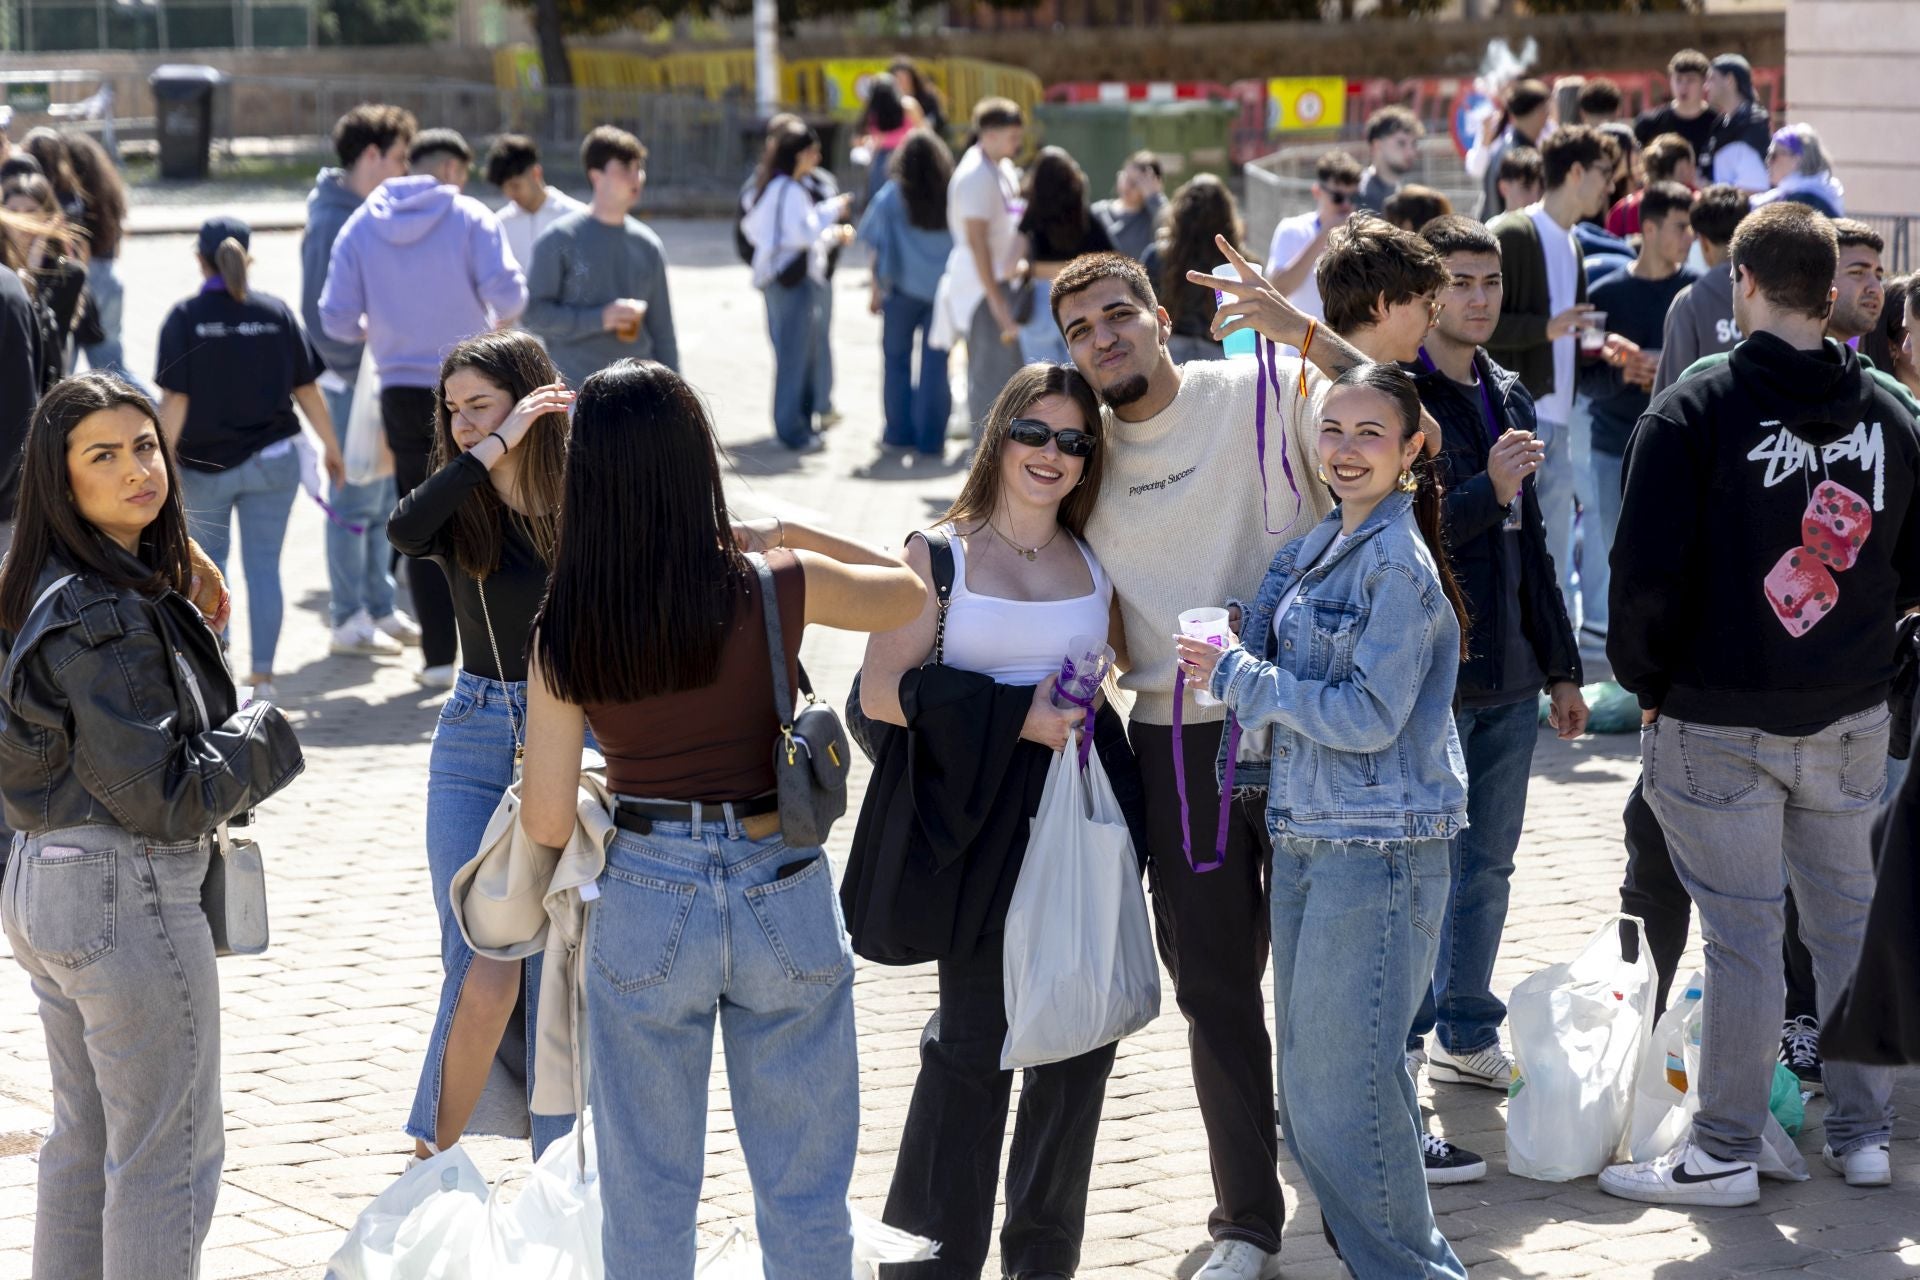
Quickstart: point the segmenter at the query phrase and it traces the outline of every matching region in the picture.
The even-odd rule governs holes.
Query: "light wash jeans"
[[[338,628],[362,608],[375,620],[394,613],[395,585],[391,572],[391,548],[384,531],[396,502],[395,482],[391,475],[362,484],[333,484],[329,485],[329,503],[338,519],[326,522],[326,549],[330,588],[329,625]],[[354,390],[351,383],[344,391],[324,393],[334,428],[343,450]],[[363,533],[355,534],[339,522],[363,526]]]
[[[773,414],[776,435],[780,442],[795,450],[806,445],[815,435],[814,414],[823,410],[824,400],[817,384],[820,368],[817,345],[822,305],[818,297],[826,288],[810,276],[791,288],[773,282],[764,290],[769,332],[774,351],[775,367]]]
[[[1033,308],[1029,320],[1021,326],[1019,346],[1023,363],[1067,363],[1070,358],[1066,343],[1052,314],[1050,304],[1050,281],[1035,279],[1033,283]]]
[[[1830,997],[1847,986],[1857,962],[1875,882],[1869,833],[1885,786],[1889,715],[1881,706],[1840,719],[1815,735],[1791,737],[1661,718],[1640,732],[1645,796],[1667,836],[1676,871],[1698,910],[1706,951],[1706,989],[1701,1053],[1700,1108],[1692,1129],[1697,1143],[1717,1159],[1754,1161],[1760,1150],[1785,1004],[1782,952],[1785,886],[1790,882],[1798,911],[1800,935],[1812,956],[1817,989]],[[1824,1067],[1829,1108],[1824,1121],[1826,1140],[1837,1154],[1889,1141],[1893,1069],[1829,1060]]]
[[[815,412],[821,414],[833,413],[834,367],[830,339],[833,311],[833,288],[830,280],[818,286],[814,318],[814,352],[811,377]]]
[[[1574,625],[1601,633],[1607,631],[1610,531],[1602,530],[1597,517],[1599,498],[1598,456],[1592,446],[1592,401],[1586,395],[1575,395],[1569,425],[1569,452],[1579,513],[1570,528],[1571,545],[1578,545],[1578,585],[1579,615]],[[1562,572],[1563,587],[1571,593],[1574,570],[1571,554]],[[1616,461],[1614,504],[1617,522],[1619,476]]]
[[[247,588],[251,665],[253,672],[272,673],[284,611],[280,561],[291,510],[300,485],[299,460],[292,440],[270,445],[225,471],[209,472],[182,466],[178,471],[190,532],[224,576],[227,571],[234,516],[238,514],[242,565]]]
[[[932,302],[911,297],[895,289],[883,301],[882,326],[884,428],[882,442],[891,446],[916,448],[921,454],[943,455],[948,419],[951,413],[951,388],[948,379],[948,352],[931,346],[929,340],[934,308]],[[916,337],[919,345],[918,377],[913,367]]]
[[[1381,845],[1282,838],[1274,846],[1271,903],[1277,1033],[1289,1147],[1311,1186],[1351,1273],[1367,1280],[1465,1280],[1466,1272],[1435,1223],[1424,1175],[1417,1095],[1403,1057],[1406,1031],[1431,980],[1448,898],[1449,856],[1446,840],[1404,841]]]
[[[823,1280],[851,1273],[850,1219],[846,1200],[856,1153],[859,1118],[852,956],[826,856],[820,848],[789,848],[780,836],[752,841],[721,819],[702,826],[657,821],[646,836],[621,830],[611,846],[588,930],[587,1021],[592,1067],[589,1085],[604,1203],[603,1243],[607,1276],[686,1280],[694,1273],[716,1012],[723,1037],[733,1116],[749,1172],[767,1280]]]
[[[442,946],[444,984],[406,1133],[419,1140],[435,1142],[444,1058],[455,1009],[474,956],[450,910],[450,883],[456,871],[477,853],[486,828],[511,779],[514,739],[508,699],[523,728],[526,720],[525,682],[506,684],[462,670],[442,707],[430,750],[426,821],[428,869]],[[464,1132],[531,1139],[536,1157],[553,1141],[571,1131],[574,1117],[531,1114],[541,956],[524,959],[521,1004],[504,1032],[485,1091]]]
[[[129,382],[157,403],[160,396],[145,380],[134,373],[126,364],[122,338],[124,307],[124,286],[117,272],[117,260],[112,258],[94,258],[89,261],[87,283],[92,305],[105,336],[104,341],[83,348],[90,370],[114,373]]]
[[[1571,453],[1571,432],[1568,425],[1542,419],[1536,425],[1536,435],[1545,445],[1545,457],[1535,475],[1536,493],[1541,509],[1548,552],[1552,560],[1569,617],[1577,629],[1580,600],[1574,581],[1572,530],[1573,526],[1576,476]]]
[[[199,899],[211,849],[205,842],[163,846],[116,827],[85,825],[16,838],[0,913],[16,962],[30,975],[46,1040],[53,1095],[53,1126],[38,1155],[32,1262],[33,1280],[194,1280],[214,1213],[224,1149],[220,1069],[220,999],[212,938]]]
[[[1418,1047],[1427,1032],[1435,1029],[1442,1047],[1458,1057],[1495,1045],[1507,1008],[1491,991],[1491,982],[1508,912],[1511,880],[1526,807],[1530,769],[1538,734],[1538,699],[1530,696],[1506,705],[1461,709],[1454,715],[1469,778],[1467,828],[1449,842],[1451,890],[1431,984],[1414,1022],[1408,1048]]]

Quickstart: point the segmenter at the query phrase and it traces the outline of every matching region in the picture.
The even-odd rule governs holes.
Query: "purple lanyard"
[[[1220,792],[1216,840],[1213,859],[1203,864],[1196,864],[1193,857],[1182,733],[1183,709],[1186,686],[1183,672],[1177,675],[1172,724],[1172,749],[1176,788],[1179,803],[1184,855],[1192,871],[1199,875],[1219,869],[1224,863],[1239,744],[1242,736],[1242,728],[1232,712],[1228,711],[1227,756]]]
[[[1095,723],[1094,697],[1091,693],[1085,698],[1078,697],[1064,686],[1056,685],[1055,693],[1060,698],[1070,704],[1083,708],[1083,729],[1079,746],[1079,765],[1084,770],[1087,766],[1094,737]]]
[[[1487,378],[1480,374],[1476,379],[1487,421],[1487,433],[1490,446],[1497,441],[1502,432],[1501,421],[1490,395]],[[1429,372],[1439,372],[1423,346],[1419,349],[1419,360],[1423,368]]]
[[[1262,488],[1263,526],[1268,534],[1276,536],[1283,534],[1287,530],[1274,530],[1271,525],[1266,467],[1267,432],[1267,412],[1270,395],[1277,396],[1282,385],[1277,369],[1277,347],[1262,335],[1256,334],[1256,361],[1259,366],[1255,425],[1257,467]],[[1301,493],[1293,472],[1284,442],[1281,449],[1283,470],[1296,503],[1296,520]]]

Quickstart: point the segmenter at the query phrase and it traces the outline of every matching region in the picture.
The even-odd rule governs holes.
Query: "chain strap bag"
[[[510,785],[517,785],[521,779],[525,746],[524,730],[514,708],[510,692],[506,700],[514,747]],[[505,684],[504,669],[488,606],[482,579],[474,574],[474,580],[480,603],[497,677]]]
[[[926,665],[938,665],[944,662],[944,638],[955,572],[955,565],[951,544],[944,530],[936,529],[912,534],[925,539],[929,549],[932,577],[937,606],[935,643]],[[860,703],[862,674],[856,671],[851,684],[845,714],[845,723],[854,742],[871,762],[877,762],[897,726],[872,720],[863,710]]]
[[[774,574],[764,557],[752,558],[759,579],[776,710],[781,729],[773,748],[778,806],[784,837],[791,847],[806,847],[824,844],[833,822],[845,814],[848,804],[849,751],[843,726],[832,707],[817,700],[803,666],[799,667],[799,683],[806,702],[796,715],[786,667],[784,641]]]

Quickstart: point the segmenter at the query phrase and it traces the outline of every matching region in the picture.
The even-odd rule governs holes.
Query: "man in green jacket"
[[[1575,334],[1590,313],[1582,252],[1571,230],[1579,220],[1605,212],[1618,159],[1617,143],[1595,128],[1575,125],[1556,131],[1541,147],[1546,194],[1538,204],[1500,214],[1489,226],[1501,246],[1504,291],[1500,318],[1486,348],[1495,362],[1516,372],[1537,406],[1537,435],[1546,448],[1545,460],[1536,473],[1537,492],[1546,526],[1548,546],[1565,593],[1570,573],[1574,480],[1568,427],[1572,414],[1577,355]]]

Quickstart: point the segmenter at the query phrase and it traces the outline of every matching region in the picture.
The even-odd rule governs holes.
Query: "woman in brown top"
[[[607,759],[619,831],[609,850],[586,940],[589,1085],[603,1194],[606,1274],[674,1279],[693,1276],[715,1012],[725,1037],[732,1106],[750,1171],[768,1274],[827,1277],[851,1273],[850,1221],[846,1203],[859,1129],[851,957],[823,850],[788,847],[780,833],[771,761],[779,728],[757,568],[747,553],[764,553],[773,572],[790,675],[805,624],[869,631],[896,629],[919,614],[925,589],[900,558],[797,523],[731,524],[712,430],[694,390],[664,365],[626,359],[591,377],[579,391],[569,443],[553,574],[532,638],[522,828],[537,843],[565,845],[574,828],[583,738],[589,724]]]

